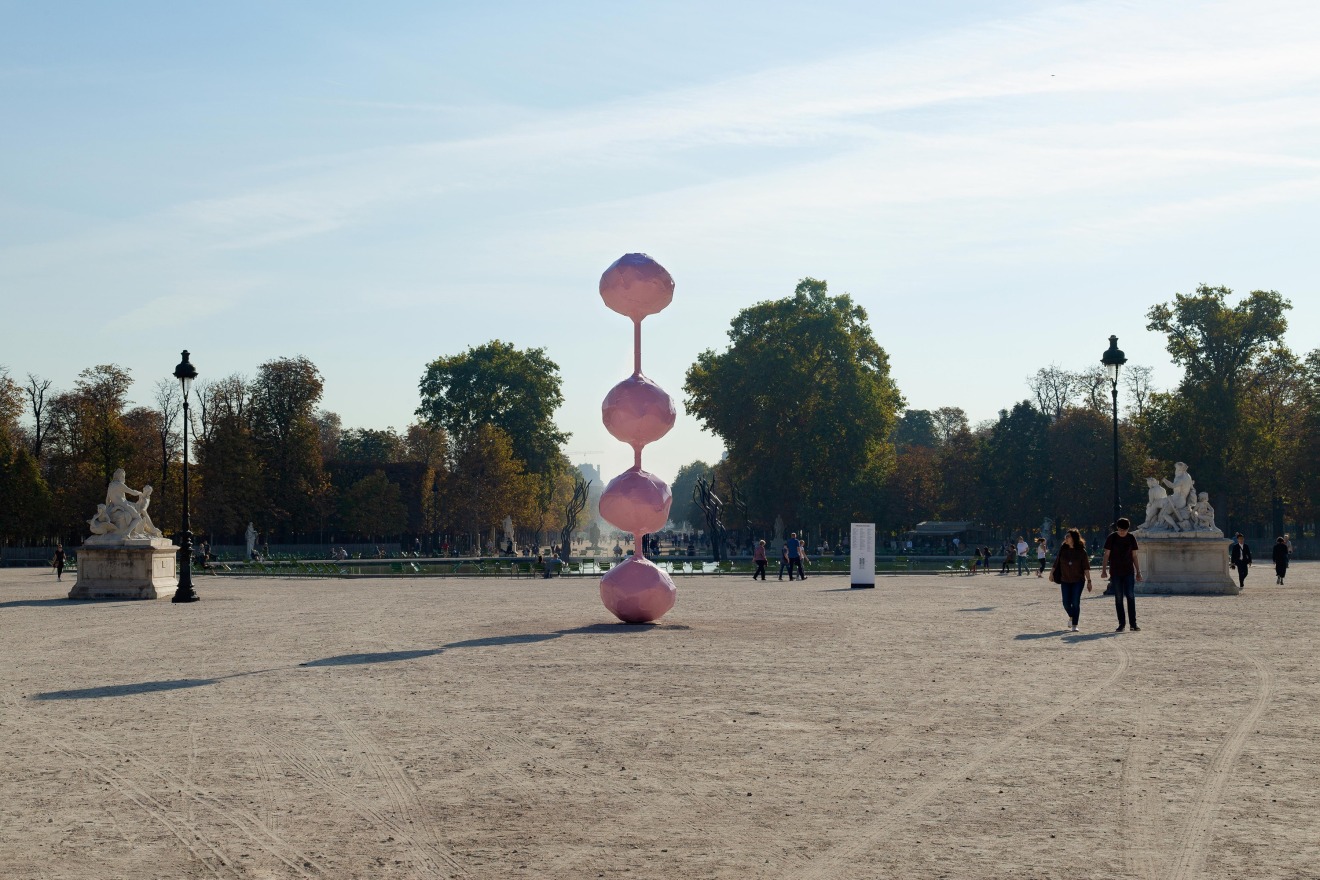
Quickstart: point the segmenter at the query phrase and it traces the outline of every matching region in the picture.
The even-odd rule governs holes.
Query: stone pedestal
[[[1229,541],[1220,534],[1209,532],[1184,533],[1170,532],[1135,532],[1139,548],[1138,556],[1144,581],[1136,584],[1136,592],[1147,594],[1236,595],[1241,591],[1228,566]]]
[[[179,548],[166,539],[134,539],[112,544],[84,544],[77,552],[77,581],[69,594],[68,599],[160,599],[172,597],[177,589],[177,561]]]

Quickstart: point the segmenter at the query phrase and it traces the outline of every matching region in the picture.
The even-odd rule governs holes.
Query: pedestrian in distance
[[[792,573],[794,568],[798,570],[800,580],[805,580],[804,563],[806,556],[805,547],[793,531],[786,542],[786,546],[789,562],[790,582],[792,578]]]
[[[1046,566],[1047,556],[1047,549],[1043,536],[1036,538],[1036,552],[1038,563],[1038,578],[1042,577]]]
[[[1062,602],[1069,620],[1068,627],[1070,632],[1077,632],[1080,618],[1080,603],[1083,587],[1088,591],[1092,590],[1089,558],[1084,541],[1079,530],[1072,527],[1065,535],[1064,542],[1056,556],[1050,577],[1051,581],[1060,584]]]
[[[1008,574],[1016,559],[1015,545],[1008,541],[1004,541],[1004,557],[1001,566],[1001,575]]]
[[[753,553],[753,560],[755,564],[755,569],[752,579],[755,580],[759,577],[763,582],[766,578],[766,566],[767,562],[766,547],[766,542],[762,539],[755,545]]]
[[[1129,533],[1130,520],[1124,516],[1115,522],[1116,531],[1106,538],[1102,562],[1101,577],[1106,578],[1112,574],[1111,584],[1114,592],[1118,625],[1115,631],[1122,632],[1130,626],[1131,631],[1138,632],[1135,602],[1135,583],[1142,580],[1139,561],[1136,555],[1138,548],[1137,540]],[[1125,602],[1127,614],[1125,618]]]
[[[66,560],[66,555],[62,545],[57,544],[55,549],[52,563],[57,577],[57,581],[62,580],[62,573]]]
[[[1240,591],[1244,589],[1245,581],[1249,568],[1253,561],[1251,551],[1242,533],[1238,532],[1234,537],[1234,542],[1230,547],[1230,567],[1237,570]]]
[[[788,553],[787,543],[781,546],[779,574],[779,580],[783,580],[785,569],[789,574],[790,583],[793,579],[792,570]]]
[[[1015,547],[1017,568],[1017,575],[1022,576],[1028,563],[1028,556],[1029,546],[1026,542],[1023,536],[1020,535]]]
[[[1290,559],[1290,553],[1287,543],[1286,536],[1280,536],[1277,540],[1272,551],[1272,557],[1276,570],[1276,584],[1283,585]]]
[[[979,547],[974,548],[974,558],[971,567],[972,576],[977,574],[982,562],[982,554],[980,546]]]

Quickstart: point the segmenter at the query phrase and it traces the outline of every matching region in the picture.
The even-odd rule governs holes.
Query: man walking
[[[1230,568],[1236,568],[1239,582],[1239,590],[1244,589],[1246,576],[1253,560],[1250,548],[1245,542],[1244,534],[1237,532],[1233,543],[1230,548]]]
[[[1135,582],[1143,580],[1136,554],[1138,545],[1134,537],[1129,534],[1130,522],[1125,516],[1116,521],[1116,531],[1106,538],[1101,572],[1102,579],[1112,575],[1111,584],[1114,592],[1118,624],[1116,632],[1122,632],[1130,626],[1131,631],[1138,632],[1135,604]]]
[[[794,531],[786,543],[789,562],[789,579],[792,580],[792,574],[795,566],[798,572],[799,580],[805,580],[805,575],[803,563],[805,555],[805,549]]]
[[[1022,576],[1026,568],[1027,562],[1027,555],[1029,547],[1022,535],[1019,535],[1016,548],[1017,575]]]

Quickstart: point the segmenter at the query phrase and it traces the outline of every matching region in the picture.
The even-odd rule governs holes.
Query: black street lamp
[[[1113,407],[1113,446],[1114,502],[1113,521],[1117,522],[1121,515],[1121,506],[1119,488],[1118,404],[1118,379],[1122,365],[1126,363],[1125,355],[1117,346],[1117,335],[1109,336],[1110,347],[1103,354],[1102,361],[1111,384]]]
[[[180,550],[180,571],[177,590],[172,599],[176,603],[199,601],[199,597],[193,586],[191,572],[192,534],[190,528],[188,460],[189,397],[192,381],[197,377],[197,372],[189,360],[189,351],[183,350],[181,362],[176,366],[173,375],[180,381],[183,394],[183,488],[182,543]]]

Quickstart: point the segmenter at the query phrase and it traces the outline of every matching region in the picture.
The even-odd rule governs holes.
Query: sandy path
[[[658,628],[613,625],[588,580],[201,580],[202,603],[67,603],[47,570],[0,569],[0,762],[0,878],[420,878],[953,877],[1295,878],[1320,876],[1320,743],[1319,564],[1299,564],[1281,588],[1263,566],[1240,598],[1138,597],[1143,632],[1115,635],[1111,600],[1085,599],[1081,634],[1065,634],[1057,589],[1031,576],[882,578],[877,591],[850,591],[844,577],[813,577],[811,585],[704,577],[681,580],[679,605]]]

